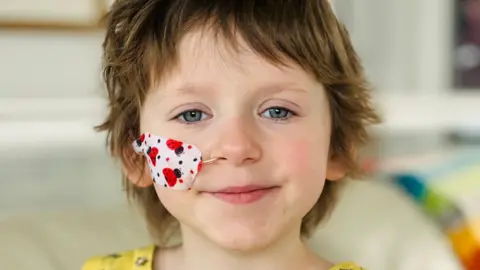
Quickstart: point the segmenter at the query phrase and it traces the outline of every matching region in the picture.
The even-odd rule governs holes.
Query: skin
[[[307,248],[300,236],[301,219],[311,209],[322,193],[325,179],[334,180],[340,179],[344,174],[342,167],[334,160],[329,160],[330,117],[329,106],[323,86],[302,69],[292,63],[287,67],[273,65],[254,53],[246,45],[238,54],[220,42],[214,42],[210,35],[201,36],[197,33],[192,33],[184,38],[179,49],[179,66],[149,92],[141,114],[141,131],[185,141],[200,148],[205,158],[215,157],[220,159],[206,166],[198,176],[193,189],[187,192],[175,191],[156,186],[158,197],[169,212],[180,221],[184,244],[175,248],[157,251],[155,268],[163,270],[224,269],[327,269],[330,265]],[[214,197],[207,193],[231,186],[242,186],[251,184],[277,187],[255,203],[240,205],[229,204]],[[136,179],[140,173],[126,169],[131,179]],[[147,176],[142,184],[147,185],[151,180]]]

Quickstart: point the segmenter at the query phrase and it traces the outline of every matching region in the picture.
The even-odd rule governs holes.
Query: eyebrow
[[[192,83],[186,83],[188,84],[183,84],[183,85],[179,87],[174,90],[175,93],[184,94],[195,94],[199,92],[212,91],[213,88],[214,90],[214,87],[191,84]]]
[[[290,83],[273,83],[257,87],[255,92],[263,93],[268,94],[275,94],[283,92],[295,92],[305,94],[309,92],[304,88],[298,86],[298,85]],[[198,85],[190,83],[187,83],[177,88],[173,91],[182,95],[195,94],[200,92],[204,92],[203,93],[212,91],[216,87],[205,85]]]
[[[300,88],[297,84],[289,83],[274,83],[272,84],[266,85],[258,88],[258,92],[259,91],[270,94],[275,94],[283,92],[294,92],[298,93],[307,94],[308,92],[305,88],[301,87]]]

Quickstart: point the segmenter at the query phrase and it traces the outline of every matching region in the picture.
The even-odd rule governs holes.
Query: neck
[[[281,270],[304,269],[309,269],[309,265],[313,264],[318,266],[319,258],[309,249],[300,236],[300,228],[288,233],[278,241],[268,246],[251,251],[234,251],[222,249],[204,237],[200,236],[187,228],[182,228],[182,233],[183,243],[178,253],[178,260],[182,266],[176,269],[188,270],[209,269],[214,270],[221,269],[242,270],[246,269],[253,270]]]

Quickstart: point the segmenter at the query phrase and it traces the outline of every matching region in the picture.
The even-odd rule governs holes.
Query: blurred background
[[[105,144],[105,134],[95,134],[93,127],[101,122],[106,112],[105,100],[100,79],[100,65],[102,30],[97,20],[107,9],[111,1],[71,0],[0,0],[0,223],[45,213],[82,211],[87,212],[112,208],[125,203],[120,182],[118,166],[108,159]],[[365,166],[372,174],[372,178],[394,178],[395,194],[412,211],[426,224],[433,218],[422,210],[425,203],[411,187],[405,188],[405,182],[396,181],[399,171],[418,172],[420,168],[440,166],[459,151],[477,149],[480,142],[480,0],[332,0],[336,13],[348,28],[355,46],[364,63],[367,73],[375,87],[374,100],[386,122],[372,130],[375,140],[365,151]],[[462,212],[471,212],[472,205],[480,205],[480,168],[477,153],[461,155],[465,163],[473,166],[468,176],[468,188],[473,194],[454,197],[453,201],[470,201]],[[345,205],[336,219],[348,218],[353,210]],[[438,224],[434,215],[431,226],[441,232],[449,228],[444,223]],[[427,187],[433,186],[431,179],[417,179],[420,186]],[[385,207],[382,213],[391,213],[389,203],[370,202]],[[365,189],[364,199],[375,197],[370,189]],[[413,158],[435,155],[435,159],[414,160]],[[453,239],[447,235],[445,242],[447,247]],[[429,267],[418,268],[411,265],[409,269],[434,269]],[[409,219],[398,213],[397,220]],[[463,263],[466,255],[462,253],[458,256]],[[359,255],[357,259],[374,264]],[[439,269],[454,269],[441,264]],[[372,243],[378,240],[372,231]],[[44,269],[79,269],[50,267]],[[480,218],[480,210],[472,215]],[[443,234],[434,233],[435,237],[442,238]],[[387,269],[408,269],[397,266]],[[458,255],[454,247],[450,254]]]

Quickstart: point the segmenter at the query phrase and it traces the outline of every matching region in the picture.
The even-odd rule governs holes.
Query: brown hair
[[[182,37],[195,30],[211,30],[234,48],[238,45],[238,35],[242,38],[250,48],[266,59],[278,65],[285,65],[292,61],[314,76],[325,87],[331,108],[332,128],[330,153],[347,168],[347,176],[355,176],[360,172],[353,149],[367,142],[367,125],[380,121],[371,105],[369,85],[365,79],[362,66],[353,48],[346,30],[333,13],[328,0],[211,0],[204,1],[192,0],[116,0],[106,18],[106,34],[103,46],[104,78],[108,92],[110,110],[106,121],[96,128],[100,131],[108,131],[107,140],[112,156],[121,160],[125,164],[135,164],[141,168],[146,165],[142,159],[132,159],[127,150],[134,138],[139,135],[139,120],[140,110],[147,92],[153,82],[158,80],[177,63],[177,50]],[[171,233],[177,232],[178,222],[162,205],[152,187],[140,187],[133,184],[123,176],[128,197],[136,200],[144,211],[148,226],[157,243],[166,243]],[[323,193],[315,205],[303,219],[301,235],[308,236],[321,220],[331,212],[339,185],[338,181],[327,181]]]

